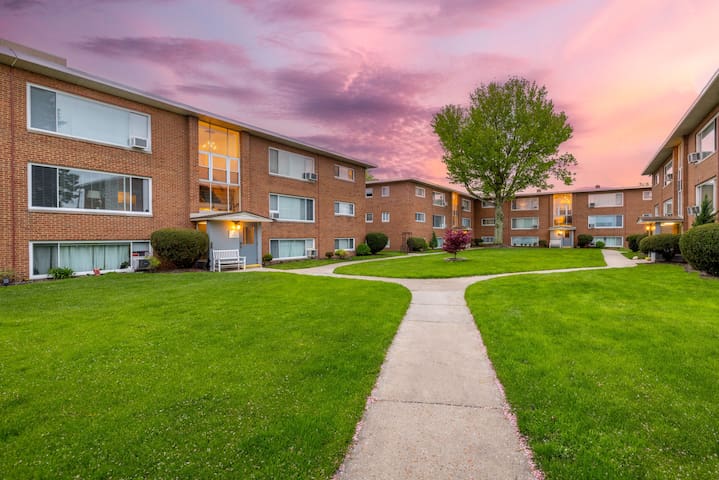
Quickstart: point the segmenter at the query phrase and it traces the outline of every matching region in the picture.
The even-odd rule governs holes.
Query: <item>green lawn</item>
[[[336,269],[334,273],[397,278],[446,278],[514,272],[583,267],[604,266],[603,256],[600,249],[558,249],[536,248],[482,248],[462,252],[457,255],[467,260],[460,262],[449,262],[444,260],[453,256],[448,254],[413,256],[406,258],[344,266]]]
[[[409,302],[410,293],[399,285],[257,272],[248,273],[114,274],[2,288],[0,299],[0,478],[330,478],[342,460],[388,347]]]
[[[269,268],[280,270],[290,270],[317,267],[330,264],[358,261],[374,260],[379,259],[406,255],[407,254],[397,251],[383,251],[374,255],[368,256],[351,256],[344,259],[335,258],[331,259],[324,258],[288,261],[285,262],[268,265]]]
[[[477,283],[468,289],[466,296],[522,432],[527,435],[537,461],[549,479],[719,479],[719,281],[685,273],[681,267],[666,265],[643,265],[636,268],[511,277]]]

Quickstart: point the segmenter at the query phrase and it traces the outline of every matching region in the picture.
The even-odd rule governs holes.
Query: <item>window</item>
[[[439,229],[441,228],[442,229],[446,228],[446,224],[445,217],[444,215],[432,215],[432,218],[433,228]]]
[[[314,199],[311,198],[297,197],[275,194],[270,194],[270,213],[273,218],[280,220],[310,222],[314,222]]]
[[[381,196],[384,197],[389,197],[390,195],[390,187],[388,186],[382,186],[381,189]]]
[[[471,228],[471,219],[466,217],[464,217],[461,219],[461,223],[462,227],[467,228]]]
[[[418,197],[424,198],[426,193],[425,188],[423,187],[416,186],[415,189],[415,195]]]
[[[139,241],[137,242],[30,242],[31,251],[30,266],[33,278],[42,278],[47,276],[49,269],[58,267],[65,268],[70,268],[77,274],[91,273],[95,267],[105,271],[122,270],[130,264],[131,255],[150,255],[150,241]]]
[[[355,172],[354,168],[347,167],[339,165],[334,165],[334,174],[335,178],[343,180],[350,181],[354,182],[355,178]]]
[[[442,192],[433,192],[433,205],[443,207],[447,206],[446,205],[445,194]]]
[[[353,251],[355,248],[355,238],[336,238],[334,241],[334,250],[348,250]]]
[[[623,247],[623,238],[620,236],[594,236],[593,243],[595,244],[600,241],[604,242],[606,247]]]
[[[304,239],[270,239],[270,253],[274,259],[306,258],[308,255],[308,250],[314,250],[315,241],[311,238]]]
[[[382,212],[381,215],[381,220],[383,223],[387,223],[390,222],[390,212]]]
[[[681,216],[683,211],[683,199],[680,193],[677,197],[676,204],[676,206],[677,216]]]
[[[511,236],[511,246],[537,246],[539,241],[538,237],[534,236]]]
[[[664,167],[663,169],[664,177],[664,186],[665,186],[671,183],[673,179],[673,161],[670,160]]]
[[[653,181],[652,185],[655,186],[659,184],[659,175],[658,173],[654,173],[653,176]]]
[[[134,145],[149,151],[151,147],[151,124],[149,115],[43,87],[28,84],[28,128],[32,130],[48,132],[68,137],[82,139],[110,145],[128,148]]]
[[[482,199],[481,202],[481,207],[484,208],[495,208],[496,206],[496,205],[493,201]]]
[[[495,218],[493,217],[486,217],[481,219],[481,225],[484,226],[494,226],[495,224]]]
[[[303,180],[310,180],[309,175],[315,173],[314,159],[313,158],[274,148],[269,148],[269,174]]]
[[[588,218],[588,224],[589,228],[623,228],[623,215],[589,215]]]
[[[494,243],[494,236],[482,236],[481,239],[483,243]]]
[[[334,212],[336,216],[355,216],[355,204],[350,202],[334,201]]]
[[[515,211],[528,210],[539,210],[539,197],[525,197],[523,198],[518,198],[512,201],[511,205],[511,209]]]
[[[425,223],[426,221],[426,214],[423,212],[416,212],[415,215],[415,221],[421,223]]]
[[[538,228],[539,222],[539,217],[519,217],[517,218],[511,218],[511,229],[515,230],[526,229],[534,229]]]
[[[368,211],[365,215],[365,222],[368,223],[373,223],[373,213],[369,212]]]
[[[368,198],[372,198],[373,196],[373,188],[366,188],[365,191],[365,197]]]
[[[659,206],[660,205],[656,204],[654,206],[654,216],[659,216]]]
[[[672,216],[673,214],[673,199],[669,199],[663,202],[663,215],[666,216]]]
[[[677,180],[676,185],[677,183],[677,192],[681,192],[683,188],[682,184],[683,170],[681,166],[679,166],[677,170]],[[678,212],[681,212],[681,209],[679,207]]]
[[[73,210],[151,214],[151,180],[147,178],[126,176],[101,172],[30,164],[30,208],[66,209]]]
[[[471,200],[467,199],[461,199],[461,207],[462,211],[469,212],[471,211]]]
[[[240,211],[240,157],[239,132],[220,127],[204,122],[198,122],[198,158],[200,211]]]
[[[716,178],[696,186],[696,205],[701,206],[702,202],[706,199],[710,202],[710,206],[714,211],[716,203],[716,194],[715,190]]]
[[[712,119],[696,137],[696,150],[700,155],[701,159],[704,159],[716,151],[716,119]]]
[[[603,193],[589,194],[588,199],[590,208],[607,207],[618,207],[623,205],[623,192],[617,192],[615,193]]]
[[[645,200],[652,200],[652,190],[642,191],[642,199]]]

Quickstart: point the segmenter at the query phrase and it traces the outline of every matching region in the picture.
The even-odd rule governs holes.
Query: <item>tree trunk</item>
[[[497,201],[495,208],[495,230],[494,243],[500,245],[504,245],[503,238],[503,231],[504,219],[503,206],[504,202]]]

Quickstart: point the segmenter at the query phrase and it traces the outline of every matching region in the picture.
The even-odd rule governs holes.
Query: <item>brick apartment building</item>
[[[70,68],[63,59],[5,41],[0,41],[0,200],[0,269],[12,269],[20,278],[43,278],[53,266],[68,266],[80,274],[94,269],[122,270],[150,251],[150,233],[163,227],[197,227],[207,231],[214,248],[237,247],[255,264],[266,251],[279,258],[305,257],[320,249],[350,246],[364,238],[364,171],[373,165],[238,122],[110,82]]]
[[[643,219],[648,231],[655,233],[680,233],[689,229],[704,199],[708,200],[713,210],[716,211],[717,199],[717,178],[719,174],[719,157],[717,153],[717,118],[719,114],[719,70],[712,78],[707,85],[673,129],[645,168],[642,174],[651,176],[653,202],[652,215]]]

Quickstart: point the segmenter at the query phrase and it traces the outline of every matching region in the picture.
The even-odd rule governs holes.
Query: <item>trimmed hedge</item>
[[[646,254],[653,252],[660,253],[665,260],[669,261],[680,251],[679,244],[681,235],[668,234],[659,234],[646,237],[639,242],[639,247],[642,252]]]
[[[376,254],[385,248],[387,244],[388,238],[386,234],[379,232],[372,232],[366,234],[366,243],[371,250],[371,254]]]
[[[423,251],[427,249],[428,245],[425,239],[420,237],[410,237],[407,241],[407,245],[409,250],[414,252],[419,251]]]
[[[356,249],[356,255],[359,256],[367,256],[372,254],[371,248],[366,244],[364,243],[359,245],[358,245]]]
[[[719,276],[719,224],[711,223],[694,227],[681,236],[679,243],[682,254],[684,258],[694,269],[705,272],[714,276]]]
[[[646,233],[641,234],[637,234],[626,236],[626,240],[628,244],[628,248],[634,252],[638,252],[640,249],[639,244],[642,239],[647,237]]]
[[[187,268],[192,267],[195,262],[208,252],[209,244],[209,240],[207,234],[198,230],[188,229],[165,228],[153,232],[150,239],[154,255],[166,262],[170,263],[179,268]]]
[[[593,236],[588,234],[581,234],[577,236],[578,245],[581,249],[582,248],[589,246],[592,242],[593,240]]]

